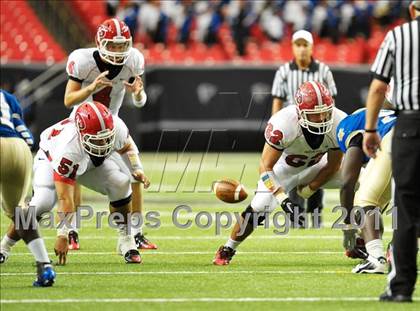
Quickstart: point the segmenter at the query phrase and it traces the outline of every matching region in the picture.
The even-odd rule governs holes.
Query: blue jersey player
[[[366,109],[359,109],[342,120],[338,126],[336,132],[339,145],[345,155],[342,166],[343,185],[340,191],[340,202],[347,212],[347,217],[345,218],[344,239],[343,245],[346,250],[346,255],[353,258],[362,258],[366,260],[355,267],[351,272],[358,273],[384,273],[386,260],[384,256],[382,240],[383,226],[379,211],[383,212],[390,202],[391,196],[391,165],[390,148],[393,127],[396,121],[395,111],[389,110],[381,110],[378,119],[377,129],[382,139],[380,151],[375,159],[371,159],[365,155],[362,148]],[[354,206],[361,207],[365,213],[359,213],[359,216],[365,214],[364,224],[361,228],[361,234],[364,241],[361,246],[356,239],[356,228],[350,222],[350,213]],[[359,180],[359,188],[355,194],[356,185]],[[363,165],[367,166],[361,175],[361,170]],[[379,220],[380,226],[374,224]],[[378,211],[377,214],[371,211]]]
[[[22,238],[33,255],[36,261],[37,267],[37,278],[32,285],[44,287],[50,286],[54,283],[55,273],[52,268],[44,242],[40,235],[34,222],[29,220],[29,226],[23,218],[27,218],[29,209],[25,205],[24,199],[29,189],[32,170],[32,155],[29,148],[33,143],[33,139],[31,134],[24,122],[21,108],[16,98],[6,91],[0,90],[0,190],[1,206],[5,213],[14,223],[16,228],[20,228],[17,232],[17,236],[10,237],[6,235],[0,244],[0,264],[4,263],[8,256],[8,250],[15,244],[18,239]],[[17,215],[18,210],[22,212]]]

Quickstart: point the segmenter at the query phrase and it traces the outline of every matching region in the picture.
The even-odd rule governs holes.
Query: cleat
[[[7,252],[2,250],[0,253],[0,264],[1,264],[5,263],[9,256]]]
[[[365,273],[372,274],[383,274],[385,273],[386,265],[386,261],[385,257],[383,257],[375,258],[371,256],[367,256],[369,257],[363,262],[359,264],[354,268],[352,269],[352,273],[357,273],[361,274]]]
[[[213,264],[221,266],[222,265],[228,265],[230,262],[233,256],[235,255],[236,251],[229,247],[225,246],[220,246],[220,247],[217,251],[215,257],[213,261]]]
[[[37,267],[37,279],[33,282],[33,286],[36,287],[49,287],[53,285],[56,275],[56,274],[52,267],[50,263],[42,263],[38,262],[36,263]]]
[[[368,258],[368,254],[366,249],[365,247],[365,243],[363,239],[359,237],[357,237],[356,240],[356,245],[354,249],[345,251],[345,255],[350,258],[357,259],[357,258],[365,260]]]
[[[80,246],[78,234],[76,231],[70,231],[68,235],[68,239],[69,243],[68,248],[70,250],[79,250],[80,248]]]
[[[386,292],[379,297],[379,301],[384,302],[411,302],[413,301],[411,296],[399,295],[401,294],[394,295],[390,295]]]
[[[139,233],[134,236],[134,237],[137,248],[138,249],[157,249],[157,245],[151,242],[142,234]]]
[[[121,235],[118,240],[117,248],[117,252],[121,255],[123,255],[126,263],[141,263],[142,261],[140,254],[136,248],[136,245],[134,241],[134,237],[131,235]]]
[[[134,263],[136,264],[140,264],[142,261],[142,259],[138,250],[129,250],[124,256],[125,262],[128,264]]]

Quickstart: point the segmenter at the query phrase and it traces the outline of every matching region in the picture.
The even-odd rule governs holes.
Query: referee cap
[[[292,42],[294,42],[299,39],[303,39],[308,42],[308,43],[313,44],[313,38],[311,33],[305,30],[299,30],[294,33],[292,37]]]

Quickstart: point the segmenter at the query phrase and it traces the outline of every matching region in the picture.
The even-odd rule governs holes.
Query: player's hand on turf
[[[365,132],[363,136],[363,150],[367,156],[374,158],[376,157],[376,153],[379,148],[380,150],[380,144],[381,140],[379,134],[376,132],[373,133],[369,132]]]
[[[357,229],[349,228],[343,228],[343,247],[347,250],[353,250],[356,246],[356,237]]]
[[[68,251],[68,241],[67,236],[60,236],[62,235],[58,236],[57,237],[54,249],[56,256],[58,256],[58,265],[65,265],[66,263],[66,259]]]
[[[93,92],[104,87],[110,86],[109,87],[113,86],[112,85],[112,82],[111,82],[106,79],[106,75],[110,72],[108,71],[104,71],[106,72],[103,72],[99,75],[96,78],[88,87],[89,91],[92,92]]]
[[[129,82],[125,81],[124,80],[124,84],[125,86],[127,91],[131,92],[135,95],[133,96],[140,96],[140,94],[143,89],[143,82],[140,76],[136,76],[134,80],[131,84]]]
[[[144,184],[144,188],[146,189],[150,186],[150,182],[148,178],[143,172],[139,171],[135,171],[132,175],[138,181],[139,181]]]

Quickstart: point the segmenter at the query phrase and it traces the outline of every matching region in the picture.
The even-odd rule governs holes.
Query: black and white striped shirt
[[[309,81],[318,81],[324,84],[329,90],[334,98],[337,94],[337,88],[330,68],[325,64],[313,59],[309,67],[303,71],[299,69],[295,61],[290,62],[280,66],[275,75],[272,87],[272,96],[279,98],[283,101],[284,106],[294,103],[294,95],[302,83]]]
[[[371,71],[376,79],[389,83],[392,76],[394,79],[394,87],[392,96],[393,102],[396,106],[398,110],[420,110],[419,104],[419,93],[420,81],[419,73],[420,69],[419,52],[420,16],[412,21],[396,27],[388,32],[378,52],[375,60],[371,68]]]

